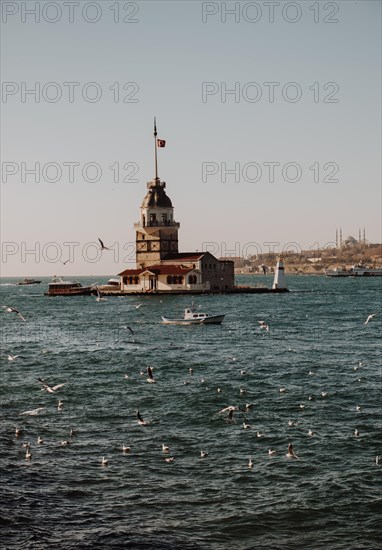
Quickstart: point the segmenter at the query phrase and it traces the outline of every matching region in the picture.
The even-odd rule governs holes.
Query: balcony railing
[[[168,220],[164,221],[155,220],[153,221],[147,221],[144,223],[138,222],[133,225],[136,227],[178,227],[181,225],[177,222]]]

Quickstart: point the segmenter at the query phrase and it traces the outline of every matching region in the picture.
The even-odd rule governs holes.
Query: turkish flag
[[[157,140],[157,144],[159,148],[164,148],[166,143],[166,140],[158,139]]]

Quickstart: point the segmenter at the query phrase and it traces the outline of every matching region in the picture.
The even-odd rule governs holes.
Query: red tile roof
[[[141,274],[145,270],[141,268],[137,269],[127,269],[117,275],[121,276],[136,276]]]

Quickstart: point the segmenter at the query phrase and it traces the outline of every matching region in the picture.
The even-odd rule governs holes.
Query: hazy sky
[[[2,86],[1,121],[2,276],[114,274],[134,265],[135,222],[139,220],[139,208],[146,191],[146,182],[154,177],[153,144],[153,116],[157,117],[159,137],[167,140],[165,149],[159,150],[159,174],[175,207],[175,219],[180,222],[180,251],[209,249],[217,255],[244,255],[296,245],[308,249],[334,242],[336,228],[342,228],[344,238],[366,228],[366,238],[381,243],[381,5],[380,1],[295,2],[103,1],[2,2]],[[98,236],[114,250],[100,254],[95,244]]]

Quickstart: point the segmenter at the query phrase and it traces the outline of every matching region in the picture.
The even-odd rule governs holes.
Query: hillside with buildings
[[[235,274],[246,273],[259,274],[272,273],[276,264],[277,258],[282,253],[286,272],[297,274],[324,274],[324,270],[343,267],[350,268],[351,266],[359,264],[371,267],[382,267],[382,244],[366,243],[349,237],[340,244],[342,246],[319,249],[313,249],[297,251],[292,249],[256,255],[246,258],[236,257],[224,258],[234,260],[235,270]]]

